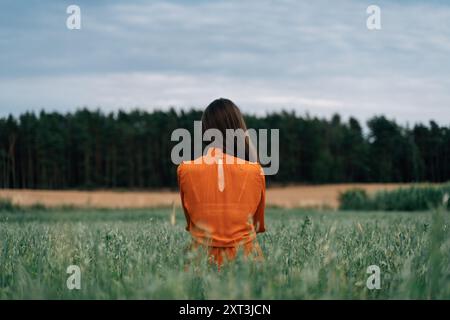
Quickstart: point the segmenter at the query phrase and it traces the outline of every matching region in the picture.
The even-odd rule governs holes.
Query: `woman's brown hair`
[[[223,144],[222,148],[225,153],[238,157],[237,146],[240,142],[235,143],[227,139],[226,130],[231,129],[236,130],[241,129],[247,134],[247,126],[240,110],[231,100],[223,98],[219,98],[209,104],[203,113],[202,118],[202,127],[203,133],[209,129],[218,129],[221,133],[223,138]],[[245,156],[239,158],[244,158],[248,161],[258,161],[255,151],[248,136],[245,136],[244,142],[245,144]]]

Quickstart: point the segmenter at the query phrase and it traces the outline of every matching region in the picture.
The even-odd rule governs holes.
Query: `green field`
[[[186,248],[190,240],[179,211],[175,226],[170,223],[170,209],[132,210],[101,210],[53,209],[36,208],[24,210],[0,210],[0,299],[32,299],[36,298],[65,299],[255,299],[395,299],[429,298],[450,299],[450,215],[448,211],[405,212],[334,212],[267,209],[267,232],[258,237],[266,258],[263,263],[251,263],[238,259],[235,263],[225,266],[220,273],[203,262],[186,270],[187,259]],[[78,265],[81,269],[81,290],[69,290],[66,285],[67,275],[66,270],[69,265]],[[381,270],[381,290],[368,290],[366,268],[371,265],[378,265]]]

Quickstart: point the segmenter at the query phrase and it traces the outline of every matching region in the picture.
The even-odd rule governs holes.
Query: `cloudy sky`
[[[450,1],[366,1],[230,0],[208,1],[114,1],[48,0],[32,1],[2,0],[0,15],[0,117],[10,113],[19,114],[27,110],[47,110],[70,111],[82,106],[99,107],[104,111],[139,108],[146,109],[176,107],[204,107],[214,98],[227,97],[233,100],[246,112],[259,114],[284,109],[328,117],[337,112],[346,117],[352,115],[363,121],[376,114],[384,114],[402,123],[426,122],[432,118],[445,125],[450,124]],[[81,30],[67,30],[66,25],[66,7],[75,3],[81,7]],[[367,6],[375,4],[381,8],[381,30],[371,31],[366,28]]]

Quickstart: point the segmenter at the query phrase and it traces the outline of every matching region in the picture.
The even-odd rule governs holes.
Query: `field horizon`
[[[129,190],[125,189],[115,190],[104,189],[94,190],[46,190],[24,189],[0,189],[0,199],[10,200],[15,205],[28,207],[37,205],[52,208],[69,206],[79,208],[104,208],[115,209],[138,208],[152,208],[180,206],[180,200],[178,191],[166,189],[154,190]],[[362,189],[370,194],[384,190],[392,190],[403,187],[429,185],[441,185],[436,183],[339,183],[341,184],[300,185],[300,184],[283,186],[279,185],[268,187],[266,193],[266,205],[270,207],[295,208],[337,209],[339,205],[339,194],[348,190],[356,188]]]

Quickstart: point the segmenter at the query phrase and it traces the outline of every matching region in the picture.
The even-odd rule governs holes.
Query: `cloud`
[[[424,82],[397,76],[392,79],[394,84],[387,84],[381,79],[355,79],[351,77],[341,77],[329,78],[327,82],[303,84],[293,84],[288,81],[275,87],[270,80],[247,79],[241,80],[228,77],[209,76],[169,75],[162,73],[127,73],[96,75],[54,76],[0,80],[0,86],[5,90],[0,99],[1,106],[11,106],[17,98],[17,92],[24,92],[21,108],[3,109],[3,113],[15,111],[16,113],[45,107],[48,110],[70,111],[75,107],[87,106],[93,108],[101,107],[105,111],[139,108],[147,110],[181,106],[203,108],[212,100],[219,97],[227,97],[232,99],[246,112],[254,114],[263,114],[279,109],[294,110],[299,114],[309,113],[327,117],[334,113],[339,113],[345,117],[354,116],[364,119],[380,113],[399,119],[406,119],[411,122],[422,122],[430,119],[445,120],[446,106],[440,103],[448,98],[444,92],[449,83],[436,83],[431,80]],[[412,89],[420,85],[429,94],[411,95]],[[434,107],[424,110],[423,105],[431,105]],[[45,101],[41,106],[37,101]]]
[[[79,1],[82,11],[82,31],[65,30],[65,2],[43,1],[26,6],[13,3],[0,16],[6,25],[0,29],[0,114],[44,107],[55,110],[70,110],[81,105],[100,106],[106,110],[139,106],[148,109],[173,105],[184,107],[202,107],[218,96],[234,97],[248,111],[258,113],[286,108],[328,117],[336,111],[346,116],[353,115],[363,120],[375,114],[383,113],[402,122],[424,121],[433,118],[445,124],[450,123],[450,115],[446,110],[450,105],[448,57],[450,53],[450,7],[438,1],[378,1],[382,11],[382,30],[371,32],[365,26],[367,1],[347,1],[339,4],[323,0],[313,2],[256,0],[242,1],[153,1],[103,2]],[[18,14],[20,18],[16,22],[7,17]]]
[[[182,106],[203,107],[213,99],[223,96],[229,97],[239,102],[244,111],[261,115],[261,111],[269,111],[274,104],[287,107],[311,106],[320,108],[339,107],[340,102],[318,98],[306,97],[287,89],[282,92],[271,87],[270,83],[265,83],[253,80],[249,81],[239,81],[225,77],[170,75],[150,73],[113,73],[115,74],[101,75],[56,76],[45,77],[25,78],[5,81],[0,79],[0,86],[5,89],[1,104],[8,105],[15,100],[17,91],[22,90],[27,93],[24,97],[24,106],[36,104],[35,101],[47,100],[45,107],[55,110],[59,109],[70,110],[70,106],[88,106],[92,107],[101,106],[107,110],[122,109],[127,109],[139,107],[145,109],[162,108]],[[48,91],[52,91],[51,99],[48,98]],[[61,101],[66,101],[62,105]],[[91,103],[96,100],[96,104]]]

